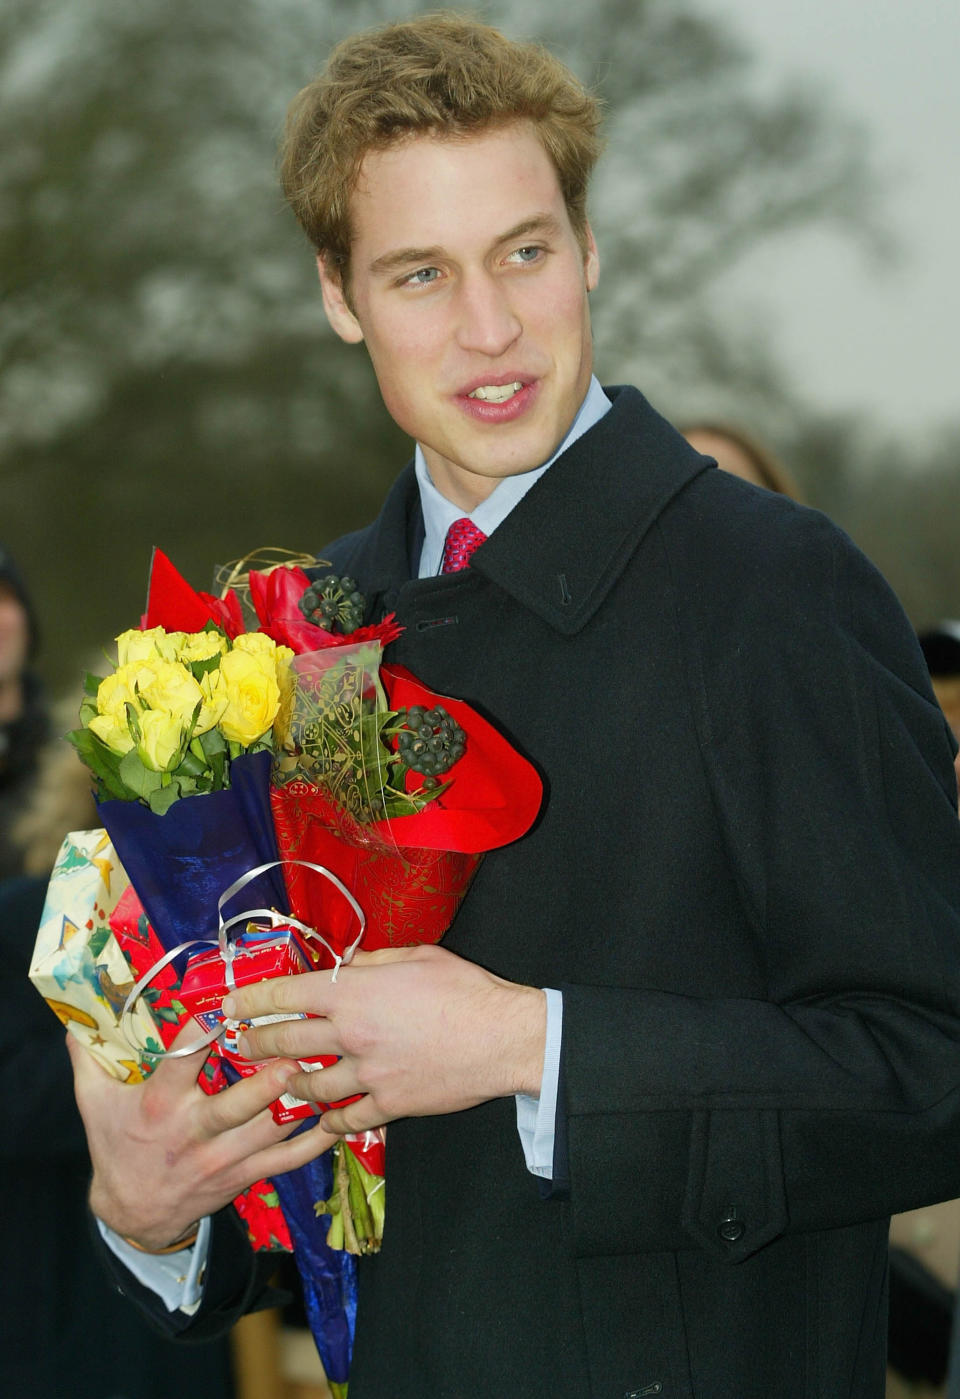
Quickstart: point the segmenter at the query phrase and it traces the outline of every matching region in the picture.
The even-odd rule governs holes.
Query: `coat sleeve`
[[[178,1310],[170,1313],[156,1293],[139,1281],[105,1244],[92,1216],[89,1223],[93,1245],[117,1288],[135,1305],[153,1329],[168,1337],[189,1342],[204,1342],[227,1333],[238,1320],[248,1312],[277,1306],[288,1300],[287,1295],[273,1288],[271,1282],[277,1268],[277,1255],[251,1250],[243,1223],[231,1205],[213,1216],[202,1298],[198,1309],[191,1316]]]
[[[767,988],[763,999],[693,998],[640,988],[564,986],[564,1074],[574,1235],[585,1252],[700,1246],[735,1263],[780,1234],[850,1225],[960,1194],[960,836],[950,734],[933,698],[912,630],[882,578],[841,533],[810,511],[795,543],[732,602],[705,579],[678,608],[688,692],[717,821]],[[690,941],[710,936],[708,907]]]

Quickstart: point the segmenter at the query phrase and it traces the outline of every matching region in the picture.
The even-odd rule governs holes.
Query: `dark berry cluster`
[[[365,605],[363,594],[358,590],[356,581],[348,576],[339,577],[331,573],[313,582],[299,599],[299,607],[306,619],[327,631],[333,631],[336,627],[344,634],[350,635],[362,625]]]
[[[428,710],[421,706],[411,706],[401,717],[406,725],[398,731],[398,756],[406,768],[425,776],[424,787],[429,789],[438,785],[439,776],[446,772],[464,755],[466,748],[466,737],[462,729],[443,707],[437,706]]]

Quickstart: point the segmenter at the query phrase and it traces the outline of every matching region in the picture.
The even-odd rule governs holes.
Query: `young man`
[[[823,518],[714,469],[630,388],[603,392],[592,378],[588,298],[599,271],[584,196],[597,145],[597,107],[550,56],[453,16],[427,17],[347,41],[294,107],[285,165],[287,192],[316,245],[326,315],[345,342],[367,344],[388,409],[419,445],[373,525],[323,551],[367,593],[371,615],[395,609],[406,630],[390,653],[431,686],[480,705],[543,772],[546,796],[541,820],[525,839],[486,858],[443,946],[360,956],[350,968],[244,988],[229,1009],[247,1015],[303,1009],[318,1017],[250,1033],[254,1057],[339,1053],[337,1065],[306,1077],[284,1060],[211,1100],[194,1088],[195,1065],[168,1061],[143,1088],[119,1086],[74,1055],[95,1166],[91,1205],[134,1260],[202,1233],[175,1265],[182,1277],[206,1267],[198,1307],[173,1294],[166,1325],[195,1337],[230,1323],[266,1286],[226,1202],[248,1181],[295,1166],[343,1132],[389,1121],[390,1209],[382,1254],[362,1263],[352,1399],[678,1396],[715,1399],[881,1396],[884,1370],[886,1215],[960,1189],[960,847],[949,741],[910,628],[870,564]],[[281,1083],[312,1099],[361,1098],[287,1142],[262,1111]],[[447,534],[477,545],[465,569],[441,572]],[[125,1287],[160,1315],[163,1306],[117,1263]]]

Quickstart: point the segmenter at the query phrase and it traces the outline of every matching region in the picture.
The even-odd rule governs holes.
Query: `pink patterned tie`
[[[475,526],[468,517],[461,517],[453,522],[448,531],[445,541],[441,573],[448,573],[462,570],[468,565],[471,555],[487,538],[486,534]]]

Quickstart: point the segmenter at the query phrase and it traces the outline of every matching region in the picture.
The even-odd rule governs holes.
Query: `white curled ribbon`
[[[267,917],[274,927],[293,927],[322,945],[334,960],[332,983],[336,982],[341,966],[349,964],[362,940],[366,925],[366,917],[360,905],[345,884],[328,867],[301,860],[281,860],[268,862],[248,870],[222,892],[217,903],[218,938],[198,938],[186,940],[165,953],[138,979],[125,999],[120,1018],[123,1035],[134,1049],[155,1059],[186,1057],[208,1047],[227,1033],[238,1029],[241,1022],[226,1019],[198,1039],[179,1049],[149,1049],[128,1032],[125,1026],[137,1003],[158,973],[184,951],[197,946],[218,946],[224,965],[224,981],[228,992],[237,989],[233,965],[237,950],[236,942],[229,937],[229,930],[239,924],[245,924],[258,917]],[[359,922],[359,930],[353,942],[340,955],[318,931],[307,926],[291,915],[279,914],[276,909],[259,908],[247,909],[224,921],[223,914],[224,906],[251,881],[267,871],[285,865],[295,865],[310,869],[323,876],[337,888],[351,906]]]

